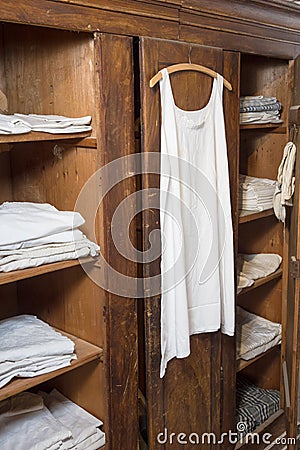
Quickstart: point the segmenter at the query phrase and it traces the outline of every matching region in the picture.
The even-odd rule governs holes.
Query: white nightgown
[[[160,376],[164,376],[168,361],[175,357],[180,358],[188,357],[190,351],[190,334],[220,331],[229,335],[234,335],[234,261],[229,179],[222,96],[223,92],[223,78],[219,75],[214,80],[210,99],[205,107],[196,111],[184,111],[176,106],[167,69],[163,69],[160,84],[162,119],[161,132],[161,170],[160,193],[160,213],[162,246],[161,267],[162,294],[161,299],[161,350],[162,354]]]

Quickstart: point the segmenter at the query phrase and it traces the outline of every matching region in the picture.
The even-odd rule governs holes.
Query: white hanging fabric
[[[223,112],[223,77],[219,75],[214,80],[210,99],[205,107],[196,111],[183,111],[175,103],[167,69],[163,69],[160,84],[162,118],[161,135],[160,215],[162,243],[161,270],[162,289],[161,304],[161,350],[162,354],[160,376],[164,376],[168,361],[175,357],[180,358],[188,357],[190,350],[189,335],[220,330],[229,335],[234,335],[234,281],[233,240],[227,153]]]

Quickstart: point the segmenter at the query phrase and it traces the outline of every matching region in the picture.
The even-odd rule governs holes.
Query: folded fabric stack
[[[71,118],[63,116],[53,115],[22,114],[16,113],[12,115],[0,114],[0,134],[16,134],[27,133],[31,131],[47,132],[52,134],[75,133],[90,131],[91,116],[87,116],[76,118]]]
[[[277,345],[281,342],[281,324],[272,322],[266,319],[251,313],[238,306],[237,311],[236,341],[237,343],[237,359],[249,360]]]
[[[7,202],[0,205],[0,272],[8,272],[14,270],[40,266],[40,265],[54,262],[80,258],[88,256],[96,256],[100,249],[98,245],[88,240],[78,228],[84,223],[84,219],[78,212],[60,211],[51,205],[47,204],[20,202]]]
[[[280,118],[281,105],[279,101],[275,97],[253,96],[245,96],[240,98],[240,123],[243,124],[249,123],[258,124],[262,124],[271,123],[278,124],[283,122]]]
[[[31,315],[20,315],[6,319],[0,321],[0,387],[4,386],[15,377],[33,377],[69,366],[72,360],[77,358],[74,352],[75,344],[67,337],[62,335],[46,323]]]
[[[0,402],[0,446],[2,450],[93,450],[97,450],[105,444],[105,434],[99,429],[103,424],[102,422],[65,397],[55,389],[49,394],[42,392],[38,394],[34,394],[29,392],[24,392],[4,401]]]
[[[242,437],[256,429],[260,425],[265,422],[268,418],[278,411],[280,407],[280,392],[276,390],[266,389],[260,388],[250,383],[246,378],[239,376],[237,379],[236,402],[237,407],[236,412],[236,422],[245,424],[243,427],[239,426],[238,431]]]
[[[277,183],[276,181],[268,179],[249,176],[240,174],[239,179],[239,210],[261,211],[273,208],[273,199]]]
[[[262,254],[239,254],[237,260],[238,283],[238,287],[237,292],[239,293],[243,288],[251,286],[257,279],[266,277],[276,271],[279,267],[282,261],[282,257],[277,254],[266,253]]]

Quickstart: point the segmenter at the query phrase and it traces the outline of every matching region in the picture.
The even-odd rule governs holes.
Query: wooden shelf
[[[81,141],[87,141],[88,139],[95,140],[95,138],[91,137],[91,131],[78,133],[53,134],[49,133],[39,132],[32,132],[34,131],[28,133],[15,135],[0,135],[0,144],[21,143],[37,141],[68,141],[72,140]],[[0,153],[8,150],[2,149],[0,145]]]
[[[276,349],[280,348],[280,344],[278,344],[257,356],[249,360],[245,360],[241,359],[237,360],[237,372],[241,371],[242,370],[248,366],[254,363],[265,356],[270,353]]]
[[[269,210],[260,211],[256,212],[258,211],[240,210],[239,213],[239,223],[245,223],[274,215],[274,210],[272,209],[267,209]]]
[[[97,258],[90,258],[92,257],[83,259],[79,262],[79,260],[72,260],[53,263],[43,265],[36,267],[19,270],[3,273],[5,272],[0,272],[0,285],[8,284],[17,281],[30,278],[48,273],[66,269],[71,267],[78,266],[83,263],[85,264],[97,261]]]
[[[258,124],[251,123],[247,124],[240,124],[240,130],[270,130],[275,133],[285,134],[287,132],[287,128],[282,124]]]
[[[59,332],[68,337],[75,343],[75,352],[77,356],[77,360],[72,361],[70,366],[45,374],[31,378],[16,378],[0,389],[0,401],[31,388],[44,382],[82,366],[92,361],[99,359],[103,353],[102,349],[81,339],[67,333],[58,330]]]
[[[261,278],[255,281],[253,285],[245,288],[237,295],[240,296],[259,287],[272,281],[273,280],[281,278],[282,276],[283,271],[282,268],[279,268],[279,269],[270,275],[263,278]]]

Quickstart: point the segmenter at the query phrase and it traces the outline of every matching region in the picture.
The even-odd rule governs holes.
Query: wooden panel
[[[145,291],[150,298],[145,299],[147,386],[147,394],[149,417],[149,444],[151,449],[158,448],[156,436],[165,427],[175,433],[183,432],[188,434],[195,430],[199,433],[213,431],[218,433],[220,429],[220,403],[221,333],[195,335],[191,337],[191,355],[184,359],[175,359],[170,362],[163,380],[159,379],[160,353],[160,297],[150,295],[157,287],[152,280],[154,276],[160,274],[160,262],[158,258],[154,263],[146,264],[144,269]],[[147,152],[159,152],[160,142],[159,114],[160,106],[158,85],[152,91],[149,87],[149,80],[158,70],[167,65],[188,61],[190,56],[193,63],[203,64],[220,72],[226,71],[227,77],[232,76],[237,96],[237,74],[232,74],[239,63],[236,57],[227,55],[224,69],[222,51],[207,47],[191,46],[181,43],[143,39],[141,48],[142,74],[141,84],[142,100],[142,147],[147,162]],[[172,74],[171,79],[175,102],[178,107],[189,110],[199,109],[207,103],[211,90],[212,80],[202,74],[190,72]],[[148,247],[149,233],[159,225],[158,209],[155,210],[152,201],[150,206],[146,197],[143,206],[146,210],[143,217],[144,249]],[[159,186],[159,177],[152,174],[144,175],[143,189]],[[236,103],[226,95],[225,115],[235,112],[233,123],[238,122]],[[237,126],[232,137],[231,132],[235,126],[227,122],[230,138],[235,142],[237,138]],[[237,142],[230,143],[231,158],[236,150]],[[236,181],[232,167],[232,180]],[[159,207],[159,197],[155,206]],[[169,448],[170,443],[164,448]],[[232,73],[229,66],[232,65]],[[190,95],[192,89],[194,95]]]
[[[108,433],[108,439],[111,450],[133,450],[137,448],[138,442],[138,425],[137,338],[137,325],[136,302],[134,298],[121,297],[107,292],[107,308],[105,319],[107,326],[107,353],[106,357],[109,391],[110,423]],[[95,39],[97,58],[97,62],[100,72],[98,81],[100,90],[99,149],[102,154],[102,164],[106,164],[123,156],[129,155],[135,152],[134,129],[133,66],[132,39],[105,35],[96,35]],[[128,170],[124,159],[120,164],[119,170],[124,174],[124,181],[118,184],[105,198],[103,202],[103,217],[105,233],[103,245],[103,252],[107,262],[118,272],[125,274],[134,281],[137,275],[137,265],[135,261],[126,260],[118,252],[111,237],[111,221],[116,209],[125,198],[135,191],[136,187],[135,177],[125,178]],[[122,218],[123,222],[122,231],[127,229],[126,215]],[[130,236],[132,244],[136,247],[136,236]],[[123,240],[123,236],[118,237]]]
[[[165,5],[161,2],[150,2],[138,1],[130,0],[125,2],[122,0],[101,0],[101,2],[98,0],[51,0],[57,3],[66,3],[70,4],[86,6],[96,8],[103,10],[122,12],[127,14],[139,16],[144,17],[144,16],[157,18],[158,16],[160,19],[178,21],[178,8],[171,8],[169,4]]]
[[[283,227],[281,222],[280,224],[274,215],[260,219],[259,221],[249,222],[242,225],[239,231],[239,253],[279,253],[282,257],[283,241]]]
[[[240,153],[241,162],[240,173],[247,175],[271,179],[276,180],[279,165],[283,155],[283,150],[287,140],[287,135],[280,135],[262,131],[253,130],[241,133],[241,155]]]
[[[245,360],[241,359],[237,360],[237,372],[238,372],[244,369],[248,366],[254,363],[258,360],[265,357],[267,354],[272,352],[276,350],[278,351],[278,349],[276,345],[275,347],[273,347],[253,358],[249,360]]]
[[[78,195],[84,184],[94,172],[97,167],[97,153],[92,149],[59,145],[55,147],[56,143],[46,142],[41,143],[31,143],[17,144],[11,152],[11,157],[14,201],[49,202],[59,209],[64,210],[73,210]]]
[[[282,302],[281,280],[277,278],[271,281],[267,284],[261,286],[253,291],[249,291],[246,293],[238,296],[238,304],[247,310],[253,313],[272,321],[282,323],[282,319],[281,300]]]
[[[89,132],[78,133],[68,134],[55,134],[40,132],[29,132],[29,133],[18,135],[0,135],[0,142],[1,146],[0,149],[0,153],[9,151],[9,147],[2,144],[9,143],[27,142],[46,141],[54,141],[52,140],[58,141],[62,140],[66,142],[69,140],[74,141],[74,144],[81,145],[81,141],[89,137],[91,133]]]
[[[18,314],[17,288],[16,283],[11,283],[13,284],[5,285],[0,287],[0,319],[2,319],[10,317]]]
[[[49,0],[42,0],[37,3],[35,0],[19,0],[17,5],[14,0],[0,0],[1,20],[8,22],[28,23],[34,25],[40,25],[48,27],[90,32],[99,31],[111,33],[116,33],[128,35],[151,35],[157,37],[169,36],[168,38],[178,38],[178,20],[163,20],[156,16],[155,18],[144,16],[144,17],[132,15],[122,12],[111,11],[95,8],[89,8],[82,6],[69,3],[56,2]]]
[[[241,82],[241,95],[254,95],[275,96],[282,104],[282,112],[281,117],[286,125],[287,122],[289,107],[290,90],[289,75],[289,64],[288,60],[283,60],[271,58],[265,58],[260,56],[244,55],[242,59]]]
[[[284,345],[284,356],[287,366],[291,405],[290,409],[286,404],[287,409],[288,419],[287,435],[294,438],[297,434],[296,422],[297,424],[297,414],[299,383],[300,338],[300,278],[293,279],[289,272],[288,281],[286,312],[287,333]],[[297,154],[296,167],[296,178],[294,199],[289,224],[289,265],[292,256],[299,260],[300,258],[300,229],[299,225],[300,221],[299,192],[300,168],[299,159],[299,154]],[[294,84],[292,104],[296,105],[300,103],[300,80],[299,76],[300,66],[299,56],[291,68],[294,72]],[[295,142],[298,149],[300,145],[300,138],[299,133]],[[296,445],[289,445],[289,450],[296,448]]]
[[[254,383],[260,387],[267,389],[275,389],[280,390],[281,367],[280,354],[280,349],[276,348],[273,352],[266,354],[264,358],[258,360],[254,363],[244,369],[241,373]]]
[[[5,201],[12,201],[12,186],[10,177],[11,173],[10,168],[10,157],[9,153],[0,153],[0,178],[1,182],[0,199],[0,203],[1,203]]]
[[[269,56],[274,56],[285,58],[294,58],[299,52],[299,44],[280,41],[281,32],[278,33],[278,40],[267,40],[267,29],[265,36],[256,37],[256,24],[252,30],[253,35],[245,35],[234,32],[223,30],[223,24],[224,18],[212,22],[212,26],[206,26],[207,21],[210,22],[209,15],[204,15],[196,16],[189,11],[183,10],[180,14],[180,40],[207,45],[213,45],[228,50],[232,50],[241,51],[247,53],[257,53]],[[230,17],[229,21],[233,20]]]
[[[58,114],[75,117],[94,114],[94,99],[92,90],[93,82],[93,40],[92,35],[65,32],[31,27],[10,25],[4,27],[5,63],[7,82],[7,92],[9,112],[48,114]]]
[[[239,77],[240,71],[240,56],[238,53],[224,52],[223,74],[226,79],[230,80],[233,87],[233,93],[224,89],[224,104],[226,105],[225,116],[225,125],[226,129],[229,169],[231,192],[232,217],[234,240],[235,258],[238,250],[238,216],[239,156],[239,105],[237,99],[239,96],[239,89],[240,81]],[[222,335],[222,369],[221,402],[222,407],[221,416],[221,432],[226,432],[235,429],[235,337],[230,337],[226,335]],[[226,448],[230,448],[233,446],[226,443]]]

